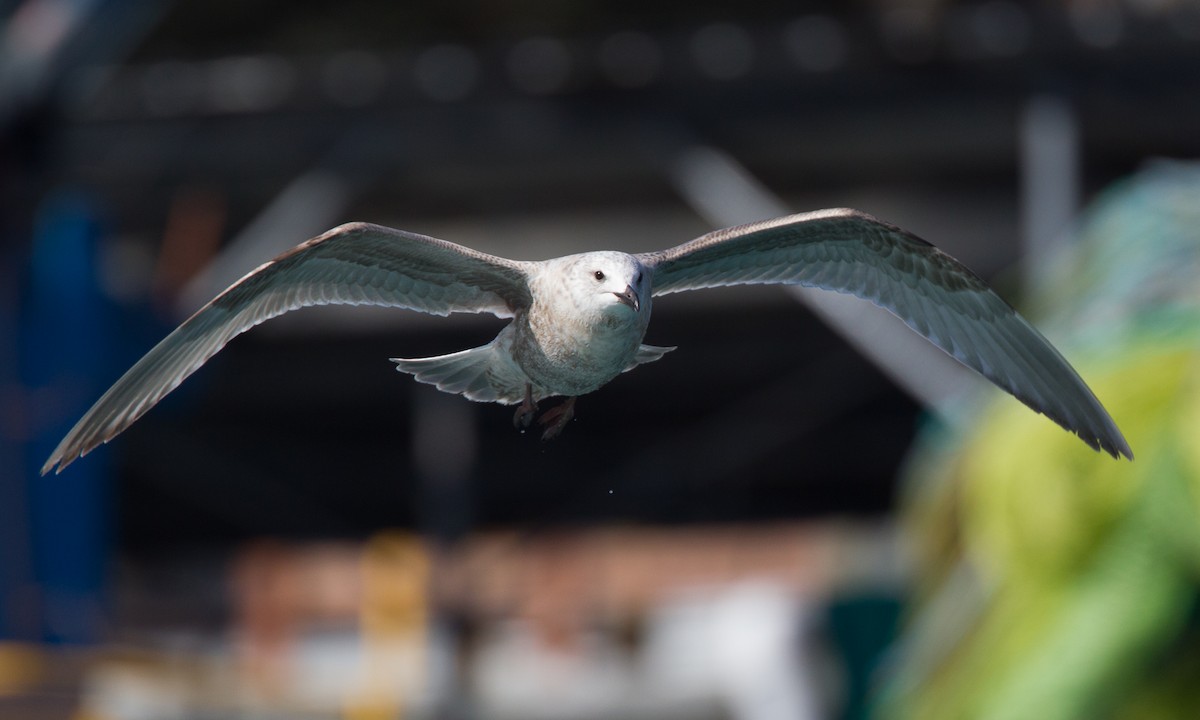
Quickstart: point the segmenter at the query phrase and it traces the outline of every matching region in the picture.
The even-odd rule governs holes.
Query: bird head
[[[607,316],[640,315],[649,310],[649,277],[643,266],[632,256],[624,253],[603,251],[582,254],[563,259],[568,261],[562,269],[565,273],[567,286],[577,306],[602,313]]]

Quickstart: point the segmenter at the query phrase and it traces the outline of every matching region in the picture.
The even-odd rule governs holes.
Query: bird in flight
[[[54,450],[40,472],[57,471],[121,433],[236,336],[264,321],[300,307],[333,304],[389,306],[437,314],[489,312],[511,320],[489,344],[446,355],[415,359],[393,359],[399,370],[440,389],[476,401],[518,405],[513,423],[523,430],[537,420],[547,440],[559,434],[573,416],[576,397],[597,390],[622,373],[675,349],[643,344],[654,297],[680,291],[746,284],[795,284],[855,295],[889,310],[927,340],[1097,449],[1132,459],[1132,450],[1110,416],[1069,363],[1037,330],[961,263],[911,233],[853,209],[828,209],[718,230],[668,250],[635,254],[609,251],[590,252],[540,261],[512,261],[438,239],[367,223],[347,223],[309,240],[249,273],[191,316],[137,362],[91,407]],[[556,395],[566,399],[538,416],[538,402]]]

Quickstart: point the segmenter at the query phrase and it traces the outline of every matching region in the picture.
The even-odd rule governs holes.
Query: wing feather
[[[188,377],[234,337],[271,318],[305,306],[334,304],[390,306],[444,315],[454,312],[490,312],[505,318],[530,304],[524,264],[482,253],[449,242],[366,223],[350,223],[301,244],[251,272],[197,312],[140,359],[89,410],[59,444],[42,468],[43,475],[52,469],[60,471],[77,458],[119,434]]]
[[[906,231],[855,210],[834,208],[716,231],[669,250],[639,255],[639,260],[652,271],[654,296],[687,290],[743,284],[780,283],[815,287],[854,295],[884,307],[944,351],[1082,439],[1093,448],[1132,458],[1130,447],[1110,416],[1073,368],[1040,333],[967,268],[932,245]]]

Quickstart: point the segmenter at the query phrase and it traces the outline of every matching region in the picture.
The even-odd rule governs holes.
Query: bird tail
[[[413,359],[391,358],[399,371],[412,374],[417,381],[435,386],[445,392],[462,395],[471,400],[482,402],[498,402],[509,404],[519,401],[521,394],[520,388],[508,388],[512,383],[502,382],[493,371],[504,365],[493,342],[488,345],[440,356]]]

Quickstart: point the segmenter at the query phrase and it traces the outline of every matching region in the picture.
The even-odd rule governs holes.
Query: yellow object
[[[18,694],[36,686],[44,677],[46,668],[43,651],[34,645],[6,642],[0,642],[0,696]]]
[[[362,556],[363,590],[361,621],[363,653],[360,678],[343,707],[343,717],[347,720],[397,720],[402,717],[406,697],[410,697],[426,682],[428,658],[426,651],[431,571],[428,552],[425,545],[417,536],[399,532],[380,533],[368,541]]]

